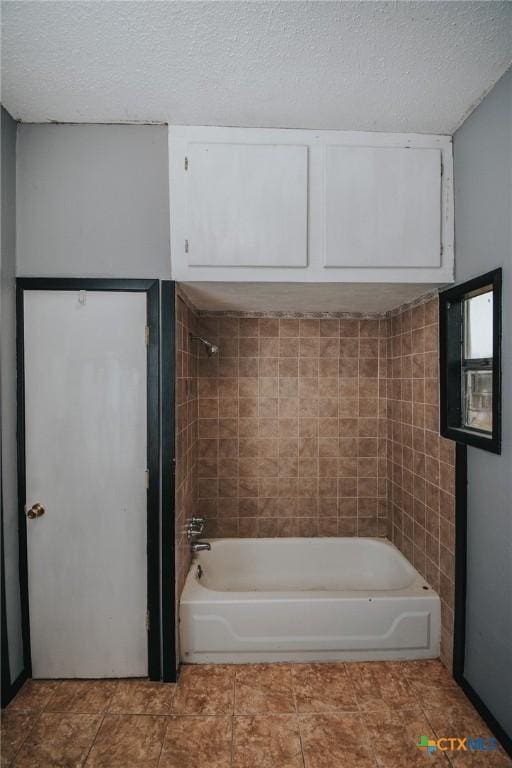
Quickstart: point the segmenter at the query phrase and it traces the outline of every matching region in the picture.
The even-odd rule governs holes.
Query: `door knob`
[[[34,519],[41,516],[45,514],[45,509],[43,505],[39,503],[35,503],[27,512],[27,517],[30,519]]]

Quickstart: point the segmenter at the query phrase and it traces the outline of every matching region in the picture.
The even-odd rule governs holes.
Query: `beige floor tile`
[[[16,768],[79,768],[84,765],[86,759],[101,722],[101,715],[87,715],[51,713],[44,712],[40,716],[18,753],[13,764]]]
[[[305,764],[305,768],[377,768],[377,763],[368,742],[368,737],[361,717],[353,713],[338,713],[319,715],[299,715],[299,724]]]
[[[298,664],[292,666],[292,678],[296,704],[299,713],[318,713],[332,711],[357,711],[358,708],[353,685],[344,664],[317,663],[319,664]]]
[[[429,764],[433,766],[512,768],[512,761],[499,746],[495,751],[437,751],[429,755],[416,748],[421,737],[493,737],[447,669],[439,661],[395,662],[237,665],[190,665],[183,667],[178,686],[138,680],[120,681],[28,681],[2,715],[2,768],[79,768],[85,764],[86,768],[233,768],[340,768],[395,768],[409,768]]]
[[[2,767],[10,765],[19,749],[37,720],[38,715],[28,712],[24,712],[9,709],[1,712],[1,733],[0,738],[1,752],[0,763]]]
[[[409,683],[416,700],[423,709],[427,708],[445,710],[456,704],[459,708],[464,708],[472,712],[473,707],[459,686],[455,682],[448,670],[437,660],[426,660],[402,663],[404,677]]]
[[[438,738],[445,738],[449,737],[476,739],[480,737],[487,743],[488,739],[494,738],[492,734],[468,701],[463,705],[449,705],[441,709],[425,709],[426,716]],[[456,768],[487,766],[491,768],[512,768],[512,760],[504,751],[495,739],[497,749],[488,751],[470,750],[451,750],[447,752],[451,764]]]
[[[108,709],[109,712],[117,714],[136,714],[167,715],[171,713],[171,707],[176,685],[168,683],[158,683],[146,681],[121,681],[116,684]]]
[[[419,707],[413,710],[401,710],[400,712],[384,711],[368,713],[363,716],[365,726],[368,732],[371,747],[378,760],[379,768],[414,768],[428,765],[434,768],[448,768],[449,764],[446,757],[440,752],[429,753],[418,749],[417,745],[423,735],[432,740],[436,737],[434,732],[423,711]]]
[[[443,664],[438,660],[425,660],[402,662],[399,663],[399,668],[405,677],[409,680],[415,682],[420,682],[439,685],[449,685],[453,684],[453,679],[451,674]]]
[[[87,768],[138,768],[142,766],[146,768],[157,768],[161,752],[168,720],[166,717],[135,715],[120,715],[106,714],[101,725],[86,763]]]
[[[21,689],[13,700],[9,705],[9,710],[21,710],[40,711],[44,709],[60,685],[60,681],[34,680],[27,680]]]
[[[198,714],[209,715],[232,714],[233,710],[235,667],[226,665],[190,665],[182,668],[173,701],[172,709],[175,714]]]
[[[73,680],[67,680],[61,682],[44,710],[50,712],[85,714],[93,714],[106,712],[117,683],[113,681]]]
[[[232,734],[232,716],[172,716],[169,721],[159,766],[159,768],[230,768],[231,764]]]
[[[233,768],[302,768],[303,762],[297,716],[293,715],[258,715],[256,716],[235,716],[234,721],[233,758]]]
[[[460,687],[453,680],[445,682],[441,685],[430,682],[411,682],[411,688],[416,699],[422,708],[437,709],[443,710],[455,705],[461,708],[468,708],[472,710],[472,706]]]
[[[400,672],[396,664],[383,662],[374,662],[370,663],[355,663],[347,664],[347,670],[354,687],[356,699],[361,711],[366,712],[413,707],[417,704],[417,700],[412,690],[411,686]]]
[[[291,667],[287,665],[255,664],[236,667],[235,688],[235,714],[291,713],[295,712],[291,672]]]

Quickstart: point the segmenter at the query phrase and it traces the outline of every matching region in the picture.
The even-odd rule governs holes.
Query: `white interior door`
[[[24,291],[26,486],[27,512],[35,503],[44,506],[44,515],[27,520],[28,579],[32,665],[34,678],[146,676],[147,672],[147,635],[145,625],[147,602],[147,508],[145,471],[147,466],[146,392],[146,293],[110,292]]]

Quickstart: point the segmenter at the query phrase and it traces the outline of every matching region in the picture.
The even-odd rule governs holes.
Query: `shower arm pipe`
[[[219,349],[217,345],[210,342],[203,337],[189,332],[189,337],[191,341],[199,341],[205,346],[207,354],[210,357],[215,355],[218,353]]]

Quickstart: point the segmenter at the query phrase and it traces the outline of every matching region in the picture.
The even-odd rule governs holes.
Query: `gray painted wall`
[[[22,654],[18,567],[17,508],[15,430],[15,276],[62,276],[170,278],[167,126],[51,125],[19,125],[16,150],[16,123],[2,110],[2,276],[1,309],[2,333],[1,359],[2,365],[2,457],[5,539],[6,589],[11,677],[15,678],[22,668]]]
[[[473,448],[468,448],[468,576],[465,677],[507,732],[512,735],[512,312],[512,71],[510,69],[456,133],[454,139],[456,262],[456,280],[460,282],[500,266],[503,270],[503,378],[502,455],[498,456]]]
[[[77,125],[27,125],[19,125],[18,138],[17,217],[17,275],[22,276],[158,277],[170,278],[168,162],[167,126]]]
[[[16,449],[16,361],[15,338],[15,276],[16,184],[16,123],[2,107],[1,112],[1,263],[0,318],[1,331],[0,346],[0,395],[2,494],[4,533],[6,606],[11,681],[15,680],[23,669],[23,652],[21,632],[21,618],[18,567],[17,476]]]

